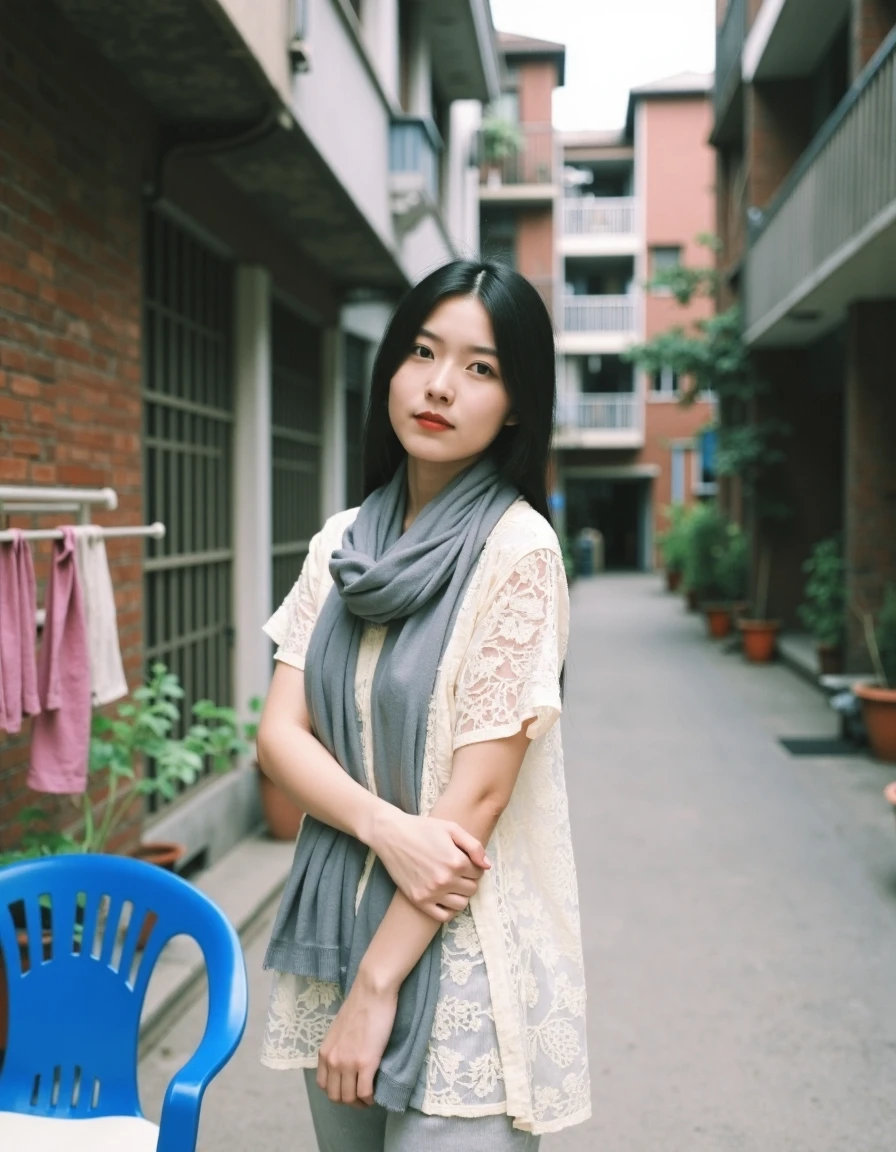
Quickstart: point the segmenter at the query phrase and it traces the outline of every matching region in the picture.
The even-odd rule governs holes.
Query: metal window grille
[[[233,565],[232,452],[234,401],[230,340],[232,304],[232,266],[162,215],[148,212],[145,225],[144,279],[144,432],[146,515],[168,525],[164,540],[149,542],[145,561],[146,655],[148,665],[160,660],[179,676],[186,694],[182,704],[183,727],[190,723],[192,706],[199,699],[209,698],[220,704],[232,704],[231,650],[233,635],[232,572]]]
[[[320,479],[322,432],[322,343],[320,331],[275,301],[272,306],[272,561],[273,607],[279,605],[295,581],[305,558],[311,536],[320,528]]]
[[[367,343],[356,336],[347,335],[345,345],[345,387],[346,493],[347,507],[359,506],[363,498],[362,446],[365,400]]]

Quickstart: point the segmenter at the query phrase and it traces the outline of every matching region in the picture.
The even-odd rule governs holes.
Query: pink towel
[[[34,790],[47,793],[82,793],[86,789],[91,718],[91,692],[89,654],[82,594],[76,568],[74,529],[64,526],[62,541],[55,546],[47,595],[44,634],[38,659],[38,686],[43,710],[33,723],[30,767],[26,783]]]
[[[40,712],[35,661],[36,633],[36,586],[30,546],[17,529],[12,542],[0,544],[0,729],[10,734],[19,733],[24,715],[34,715]]]

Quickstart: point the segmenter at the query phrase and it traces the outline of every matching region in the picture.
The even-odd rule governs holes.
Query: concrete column
[[[365,37],[376,68],[386,92],[397,104],[399,89],[399,41],[398,0],[365,0],[363,16]]]
[[[424,33],[423,18],[423,5],[416,3],[409,7],[409,25],[410,31],[409,56],[408,111],[415,115],[430,117],[432,113],[432,77],[431,46]]]
[[[251,696],[266,694],[271,674],[271,646],[261,629],[271,612],[272,578],[271,481],[271,287],[269,271],[260,267],[238,266],[235,281],[235,320],[234,343],[236,397],[234,435],[235,480],[234,579],[236,646],[234,657],[235,687],[234,705],[242,712]]]
[[[856,303],[850,308],[846,390],[845,507],[845,553],[848,606],[847,669],[864,670],[870,666],[856,612],[879,610],[887,584],[896,581],[896,452],[896,393],[892,386],[892,366],[896,360],[896,300]]]
[[[331,327],[325,330],[323,340],[323,377],[321,492],[321,516],[322,520],[346,508],[345,401],[343,334],[339,327]]]

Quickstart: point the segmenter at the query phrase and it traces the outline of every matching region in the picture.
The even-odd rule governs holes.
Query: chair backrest
[[[245,967],[237,934],[216,905],[192,885],[162,868],[125,857],[98,855],[67,855],[25,862],[0,869],[0,948],[4,954],[9,992],[8,1042],[0,1078],[0,1110],[68,1117],[141,1114],[137,1086],[137,1062],[140,1018],[149,977],[163,947],[173,937],[184,933],[197,941],[204,955],[209,979],[209,1029],[214,1014],[228,1016],[240,1035],[245,1020],[247,999]]]

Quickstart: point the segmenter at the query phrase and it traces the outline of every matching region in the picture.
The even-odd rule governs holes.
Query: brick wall
[[[144,149],[151,139],[153,127],[127,88],[71,32],[50,5],[11,0],[0,7],[0,321],[0,482],[42,485],[112,486],[120,496],[115,513],[96,513],[95,520],[107,524],[142,523],[140,319],[140,188]],[[142,541],[125,539],[108,542],[126,671],[132,685],[140,677],[142,664]],[[13,842],[16,812],[35,797],[24,790],[28,738],[4,738],[0,744],[0,848]],[[47,572],[48,548],[34,550],[39,579]],[[59,802],[61,819],[72,814],[66,802]]]
[[[811,88],[804,81],[777,81],[748,86],[746,93],[746,121],[747,153],[750,158],[748,205],[761,207],[767,206],[811,140]]]
[[[896,23],[896,0],[852,0],[852,50],[851,71],[852,79],[856,80]]]
[[[554,224],[552,208],[519,211],[516,239],[516,258],[518,271],[533,283],[542,295],[549,308],[553,311],[554,263]]]
[[[671,452],[673,443],[691,440],[713,420],[713,405],[700,401],[686,408],[674,402],[666,401],[653,401],[648,400],[646,406],[645,444],[637,456],[637,463],[659,466],[660,471],[653,481],[653,514],[655,535],[668,527],[663,510],[671,504]],[[692,503],[691,488],[693,481],[693,453],[688,452],[685,484],[686,502]]]
[[[816,542],[843,529],[843,351],[837,338],[830,338],[813,349],[777,351],[758,357],[758,368],[770,391],[760,396],[757,411],[758,419],[777,419],[790,426],[791,434],[786,441],[786,459],[776,472],[776,494],[789,511],[786,518],[760,528],[760,540],[770,544],[772,561],[767,614],[783,621],[786,626],[801,628],[797,614],[806,579],[801,567]]]
[[[887,583],[896,582],[896,455],[896,392],[892,385],[893,365],[896,360],[896,301],[857,303],[850,308],[846,381],[846,491],[845,553],[847,565],[847,593],[851,604],[858,612],[879,609]],[[857,618],[850,614],[848,641],[848,668],[862,670],[870,667]]]

